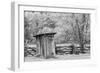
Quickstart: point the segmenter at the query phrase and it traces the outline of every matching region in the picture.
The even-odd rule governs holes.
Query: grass
[[[25,57],[25,62],[30,62],[37,61],[41,61],[48,60],[46,61],[53,60],[69,60],[82,59],[89,59],[90,58],[90,54],[84,54],[74,55],[76,54],[70,55],[71,54],[67,55],[55,55],[55,57],[47,58],[47,59],[39,57],[35,57],[29,56],[31,57]]]

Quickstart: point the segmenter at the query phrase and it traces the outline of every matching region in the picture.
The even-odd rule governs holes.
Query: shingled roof
[[[41,36],[46,35],[52,35],[57,34],[55,32],[51,32],[49,33],[42,33],[34,35],[33,37]]]

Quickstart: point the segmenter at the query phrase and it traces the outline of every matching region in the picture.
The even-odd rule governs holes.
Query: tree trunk
[[[85,53],[84,50],[84,44],[82,42],[80,45],[81,48],[80,49],[81,53]]]

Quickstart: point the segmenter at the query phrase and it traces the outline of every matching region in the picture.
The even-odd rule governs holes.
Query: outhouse
[[[43,34],[38,34],[33,37],[36,37],[37,47],[37,53],[41,58],[45,58],[45,59],[54,57],[55,55],[55,49],[54,36],[56,33],[41,33]]]

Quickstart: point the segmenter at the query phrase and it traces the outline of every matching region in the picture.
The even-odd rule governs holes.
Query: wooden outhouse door
[[[41,43],[41,54],[43,57],[44,58],[49,58],[53,56],[53,50],[51,49],[54,49],[52,43],[53,42],[52,37],[48,37],[44,36],[43,38],[42,36]]]
[[[37,41],[37,50],[38,48],[37,52],[40,56],[42,58],[50,58],[54,56],[55,54],[55,50],[54,39],[53,41],[54,35],[56,33],[45,33],[47,34],[43,34],[37,35],[35,36]]]

